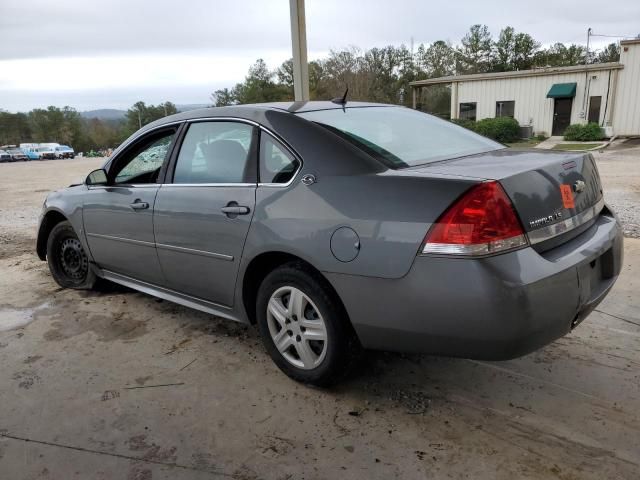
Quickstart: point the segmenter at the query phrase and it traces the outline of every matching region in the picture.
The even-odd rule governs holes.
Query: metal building
[[[502,116],[511,116],[518,120],[521,126],[531,126],[534,134],[562,135],[568,124],[596,122],[604,128],[607,136],[640,136],[640,39],[621,41],[621,54],[619,62],[562,67],[542,68],[530,70],[450,76],[412,82],[414,108],[419,108],[423,88],[433,85],[449,84],[451,88],[451,118],[477,120]],[[428,89],[423,93],[428,95]]]

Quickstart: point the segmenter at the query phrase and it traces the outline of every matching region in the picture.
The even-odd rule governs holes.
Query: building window
[[[602,96],[591,96],[589,101],[588,120],[589,123],[600,123],[600,116],[601,102]]]
[[[515,105],[515,101],[497,101],[496,104],[496,111],[495,118],[502,117],[509,117],[513,118],[514,116]]]
[[[476,110],[477,102],[468,102],[466,103],[460,103],[459,107],[460,111],[459,118],[462,119],[474,121],[476,120]]]

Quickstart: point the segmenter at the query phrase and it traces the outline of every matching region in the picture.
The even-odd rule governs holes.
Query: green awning
[[[553,84],[547,95],[547,98],[571,98],[575,97],[576,93],[576,83],[562,83],[558,84]]]

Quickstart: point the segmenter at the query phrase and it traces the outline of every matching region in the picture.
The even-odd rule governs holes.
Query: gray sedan
[[[307,384],[326,385],[341,379],[358,358],[362,348],[417,352],[485,359],[504,359],[526,354],[568,333],[594,309],[612,287],[621,269],[622,237],[619,222],[605,202],[595,161],[590,154],[512,150],[451,123],[402,107],[361,103],[306,102],[240,106],[198,110],[167,117],[141,129],[119,147],[102,169],[90,173],[84,183],[49,194],[44,205],[37,239],[37,255],[48,262],[53,278],[63,287],[88,289],[101,278],[224,318],[257,325],[269,354],[284,373]]]

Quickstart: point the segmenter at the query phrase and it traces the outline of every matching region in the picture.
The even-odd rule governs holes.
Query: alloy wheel
[[[327,346],[327,329],[321,313],[309,297],[299,289],[291,286],[284,286],[276,290],[270,298],[267,307],[267,323],[271,337],[276,348],[287,361],[296,367],[307,370],[315,368],[320,365],[326,356]]]

